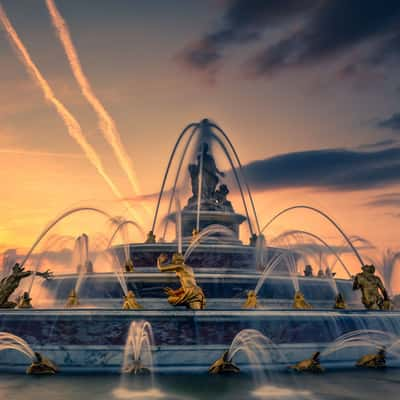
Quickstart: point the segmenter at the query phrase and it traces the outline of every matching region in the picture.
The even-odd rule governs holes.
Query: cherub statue
[[[172,263],[165,265],[162,264],[168,259],[167,255],[163,254],[160,255],[157,260],[157,267],[162,272],[175,272],[180,282],[181,287],[175,290],[170,288],[165,288],[165,292],[168,296],[168,302],[175,306],[186,306],[187,308],[195,310],[204,309],[206,303],[204,294],[202,289],[197,285],[194,273],[192,268],[184,263],[184,259],[182,255],[178,253],[175,253],[172,258]]]
[[[19,287],[21,280],[32,275],[35,272],[31,271],[25,271],[23,267],[18,263],[16,263],[13,268],[11,274],[0,281],[0,308],[16,308],[17,303],[8,300],[10,297],[17,288]],[[36,272],[36,275],[42,277],[47,280],[52,278],[53,274],[48,270],[44,272]]]
[[[354,278],[353,285],[353,290],[360,289],[362,294],[362,302],[367,309],[374,310],[384,309],[386,304],[389,300],[388,294],[380,278],[375,275],[375,267],[372,265],[364,265],[362,268],[362,272],[357,274]]]

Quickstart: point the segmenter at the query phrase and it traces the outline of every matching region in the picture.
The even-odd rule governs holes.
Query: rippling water
[[[400,399],[400,369],[389,369],[381,371],[361,370],[348,370],[344,372],[332,371],[319,375],[296,375],[289,373],[283,373],[271,375],[258,388],[250,376],[242,375],[230,377],[201,375],[163,375],[155,376],[153,387],[150,378],[142,377],[127,377],[123,380],[118,376],[113,375],[91,376],[70,376],[37,377],[17,375],[0,375],[0,399],[19,400],[39,399],[44,400],[76,400],[80,399],[89,400],[138,399],[142,400],[151,399],[179,400],[188,399],[216,399],[243,400],[247,399],[290,400],[312,399],[317,400],[325,399],[330,400],[374,400],[379,399],[383,400]]]

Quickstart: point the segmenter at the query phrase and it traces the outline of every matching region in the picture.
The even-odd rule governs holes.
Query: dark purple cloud
[[[396,112],[398,113],[395,113],[391,116],[378,122],[378,127],[391,130],[400,133],[400,112]]]
[[[351,60],[350,64],[366,63],[375,64],[395,55],[400,55],[400,2],[396,0],[377,1],[373,0],[230,0],[219,24],[196,42],[188,45],[181,55],[181,59],[188,65],[196,69],[215,72],[222,62],[228,47],[256,41],[260,42],[260,50],[246,63],[254,76],[266,76],[276,72],[281,72],[288,68],[313,65],[322,61],[345,53],[357,46],[369,42],[374,43],[370,54],[364,56],[362,60]],[[279,36],[272,44],[268,33],[279,27]]]
[[[341,149],[327,149],[288,153],[262,160],[252,162],[244,166],[244,174],[250,185],[255,190],[264,190],[282,188],[319,188],[325,190],[347,191],[371,189],[400,183],[400,147],[393,147],[388,149],[373,151],[360,151]]]

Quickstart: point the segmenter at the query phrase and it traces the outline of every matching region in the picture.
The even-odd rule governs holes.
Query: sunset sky
[[[329,213],[349,234],[365,237],[378,247],[377,253],[386,248],[400,249],[400,2],[396,0],[377,1],[345,0],[205,0],[201,1],[175,0],[55,0],[59,11],[67,23],[81,63],[94,91],[114,120],[138,178],[141,195],[158,192],[170,152],[180,132],[187,124],[207,117],[219,124],[228,134],[237,149],[255,198],[261,225],[282,208],[297,204],[316,206]],[[26,249],[50,220],[70,207],[91,204],[102,207],[114,214],[126,213],[126,206],[111,190],[69,134],[62,120],[27,71],[0,24],[0,177],[2,184],[0,200],[0,251],[10,248]],[[135,198],[130,185],[109,145],[100,132],[96,115],[80,92],[52,23],[44,0],[1,0],[4,10],[37,66],[58,97],[81,124],[83,134],[99,155],[108,173],[125,199]],[[309,229],[338,245],[340,237],[326,222],[305,212],[297,212],[283,218],[271,227],[271,235],[286,229]],[[71,236],[85,231],[85,221],[77,218],[68,229]],[[151,218],[143,213],[144,231],[150,230]],[[153,211],[155,204],[152,199],[145,204]]]

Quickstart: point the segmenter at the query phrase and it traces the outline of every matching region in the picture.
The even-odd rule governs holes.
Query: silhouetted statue
[[[306,265],[304,271],[304,276],[307,277],[312,277],[313,275],[313,269],[311,265]]]
[[[362,302],[367,309],[376,310],[385,309],[385,303],[390,302],[387,292],[380,278],[375,275],[375,267],[372,265],[364,265],[362,268],[362,272],[357,274],[354,278],[353,285],[353,290],[360,289],[362,294]]]
[[[32,275],[35,272],[31,271],[25,271],[23,267],[20,266],[20,264],[16,263],[13,268],[11,274],[0,281],[0,308],[16,308],[17,303],[9,301],[9,298],[18,287],[22,279]],[[37,271],[36,275],[48,279],[52,278],[52,273],[48,270],[43,273]]]
[[[191,179],[191,185],[193,198],[197,198],[198,194],[199,186],[199,166],[196,164],[190,164],[188,168]]]
[[[214,199],[216,190],[219,180],[219,176],[224,176],[224,173],[218,170],[215,161],[213,157],[208,151],[209,147],[207,143],[203,143],[201,149],[201,153],[197,157],[197,164],[189,164],[189,171],[191,178],[192,189],[193,197],[196,198],[198,197],[199,183],[199,176],[202,176],[201,198],[208,199]],[[201,174],[200,171],[201,166],[202,168]]]

